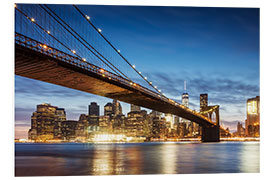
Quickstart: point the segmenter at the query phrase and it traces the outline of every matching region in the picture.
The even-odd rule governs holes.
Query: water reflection
[[[121,148],[121,147],[116,148],[118,147],[113,148],[113,150],[111,149],[110,145],[102,145],[101,148],[96,147],[93,151],[93,157],[90,159],[88,160],[90,161],[89,166],[90,173],[88,174],[99,175],[104,175],[119,174],[123,174],[125,166],[124,165],[124,153]]]
[[[171,174],[194,173],[225,173],[248,172],[259,172],[259,143],[238,142],[236,143],[231,142],[229,143],[209,143],[205,144],[181,143],[151,143],[129,144],[79,144],[75,143],[67,144],[16,144],[15,169],[16,176],[36,176],[79,175],[101,175],[134,174]]]
[[[176,166],[177,159],[178,149],[176,145],[174,144],[167,144],[163,146],[162,146],[161,150],[161,154],[162,160],[160,163],[162,164],[162,170],[161,174],[175,174],[177,173],[176,169],[177,165]]]
[[[240,164],[241,170],[242,172],[246,172],[255,173],[260,171],[260,165],[259,167],[260,161],[259,155],[260,151],[260,147],[257,142],[248,142],[242,146],[242,150],[240,154],[241,154],[241,166]]]

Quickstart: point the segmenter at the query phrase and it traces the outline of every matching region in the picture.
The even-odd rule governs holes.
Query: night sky
[[[238,121],[244,122],[246,115],[246,100],[259,95],[259,8],[223,8],[169,7],[117,6],[78,6],[91,17],[93,23],[102,29],[102,33],[111,41],[132,64],[136,64],[136,68],[143,73],[169,97],[181,102],[184,80],[187,80],[187,91],[190,97],[190,108],[198,110],[199,106],[199,94],[208,93],[210,105],[218,104],[221,108],[220,115],[221,121],[225,127],[235,130]],[[15,76],[15,129],[17,138],[27,137],[27,132],[30,126],[32,112],[34,112],[37,104],[46,103],[65,108],[68,120],[78,120],[79,115],[83,113],[87,114],[88,104],[93,101],[98,102],[103,116],[103,107],[110,99],[59,86],[18,76]],[[129,104],[121,103],[125,114],[129,111]]]

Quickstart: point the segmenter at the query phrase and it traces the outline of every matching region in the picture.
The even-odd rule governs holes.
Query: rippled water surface
[[[259,142],[222,142],[218,143],[154,143],[98,144],[82,144],[78,143],[52,144],[15,144],[15,176],[49,176],[82,175],[90,175],[145,174],[180,174],[211,173],[245,173],[250,172],[254,173],[259,172]]]

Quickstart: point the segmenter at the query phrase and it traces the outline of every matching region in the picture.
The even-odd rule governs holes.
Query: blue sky
[[[90,16],[93,23],[98,27],[102,29],[102,33],[112,42],[131,63],[136,65],[137,69],[142,72],[169,97],[179,101],[183,92],[183,81],[187,80],[187,91],[190,96],[190,108],[198,110],[199,100],[199,94],[208,93],[210,104],[219,104],[221,108],[220,116],[223,124],[231,129],[235,129],[237,121],[244,122],[246,117],[245,104],[247,99],[259,95],[259,8],[226,8],[184,7],[158,7],[128,6],[79,6],[84,12]],[[87,113],[87,107],[90,102],[97,101],[101,108],[101,114],[103,114],[103,107],[110,99],[42,82],[21,77],[15,75],[15,113],[16,137],[26,136],[25,129],[29,128],[31,115],[37,104],[47,102],[66,109],[68,119],[77,120],[80,113]],[[122,103],[125,114],[129,111],[129,104]],[[57,9],[61,6],[50,7]],[[125,66],[119,63],[119,67]],[[78,21],[74,18],[74,23]]]

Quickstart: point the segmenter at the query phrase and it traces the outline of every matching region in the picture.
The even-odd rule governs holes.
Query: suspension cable
[[[22,11],[16,7],[15,7],[18,12],[19,12],[29,20],[37,26],[42,30],[45,32],[55,40],[63,46],[74,54],[79,58],[82,59],[78,54],[77,55],[75,51],[75,54],[74,51],[74,50],[71,49],[59,40],[45,29],[34,20],[34,18],[31,18]]]
[[[117,50],[112,44],[100,31],[89,19],[87,15],[86,15],[81,11],[77,5],[73,4],[73,6],[87,21],[97,32],[113,49],[131,68],[142,78],[152,87],[160,94],[167,99],[170,99],[168,98],[163,94],[161,92],[156,86],[153,86],[152,82],[148,81],[146,77],[145,77],[136,69],[135,68],[120,52],[120,51]]]
[[[90,44],[81,36],[69,25],[60,17],[51,9],[45,4],[43,5],[47,8],[45,8],[40,4],[38,5],[47,13],[56,20],[57,24],[58,23],[64,28],[75,38],[82,44],[93,54],[97,57],[105,64],[116,73],[120,76],[121,73],[123,76],[129,80],[130,80],[127,76],[116,67],[106,58],[99,52]],[[83,41],[95,51],[96,52],[94,52],[82,42]],[[65,25],[73,32],[71,32],[63,25]],[[99,55],[107,62],[105,62],[97,55]],[[74,35],[75,33],[78,37],[76,37],[76,36]],[[108,63],[112,66],[110,66],[106,63]],[[78,38],[81,38],[81,40],[79,39]],[[61,22],[58,21],[60,20]]]
[[[64,25],[49,12],[42,6],[39,4],[40,7],[47,13],[59,24],[67,31],[76,39],[88,49],[92,53],[100,60],[111,69],[117,74],[120,76],[120,74],[109,65],[105,62],[88,47],[77,37],[73,34],[72,33],[69,29],[67,29]]]

